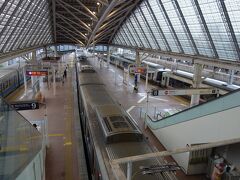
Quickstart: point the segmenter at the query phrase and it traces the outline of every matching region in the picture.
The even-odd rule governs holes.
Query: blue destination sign
[[[20,101],[16,102],[12,102],[11,105],[14,109],[18,111],[23,110],[32,110],[39,109],[39,103],[36,101]]]

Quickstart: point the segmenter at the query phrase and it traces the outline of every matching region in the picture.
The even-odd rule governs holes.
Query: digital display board
[[[31,71],[27,70],[26,73],[27,76],[47,76],[48,75],[48,71]]]

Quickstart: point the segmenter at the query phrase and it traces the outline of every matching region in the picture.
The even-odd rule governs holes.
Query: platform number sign
[[[11,103],[11,105],[14,109],[18,111],[21,110],[32,110],[39,109],[39,103],[35,101],[18,101],[20,102],[15,102]]]
[[[158,96],[158,90],[156,89],[152,89],[152,96]]]

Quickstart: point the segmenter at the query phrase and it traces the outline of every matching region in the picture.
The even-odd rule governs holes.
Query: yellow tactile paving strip
[[[65,104],[64,108],[65,112],[64,118],[65,122],[65,137],[64,141],[65,157],[65,170],[66,174],[65,175],[65,179],[68,180],[73,179],[73,175],[72,170],[73,165],[72,146],[72,132],[73,114],[73,94],[71,90],[68,90],[65,97]],[[66,82],[71,86],[70,81]]]

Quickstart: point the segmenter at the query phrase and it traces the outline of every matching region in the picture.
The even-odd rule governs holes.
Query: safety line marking
[[[145,101],[143,100],[147,97],[145,96],[141,98],[137,103],[141,103],[143,101]]]
[[[50,134],[47,136],[52,137],[60,137],[65,135],[63,134]]]
[[[128,113],[137,106],[131,106],[126,112]]]

